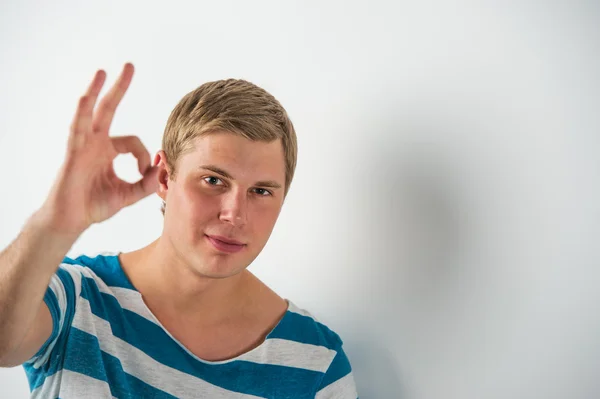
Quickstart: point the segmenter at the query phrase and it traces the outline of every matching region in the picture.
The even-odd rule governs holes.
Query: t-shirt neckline
[[[146,304],[141,294],[127,276],[123,269],[119,258],[120,252],[109,256],[106,256],[108,261],[113,263],[114,267],[118,272],[126,283],[130,286],[132,290],[138,294],[139,298],[145,309],[159,327],[178,345],[187,353],[196,360],[202,363],[215,365],[224,364],[240,360],[254,352],[262,350],[269,340],[272,335],[279,329],[283,322],[288,316],[293,305],[293,304],[289,299],[284,298],[287,304],[286,312],[284,314],[270,331],[263,342],[254,348],[248,351],[229,359],[214,361],[205,360],[196,355],[172,335],[162,324]]]

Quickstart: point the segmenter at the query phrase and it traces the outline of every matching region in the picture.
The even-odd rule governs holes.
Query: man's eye
[[[256,187],[255,192],[261,196],[266,196],[273,195],[268,190],[261,188],[257,188]]]
[[[220,182],[222,183],[221,179],[217,178],[213,176],[209,176],[209,177],[204,178],[204,182],[205,181],[211,185],[219,185],[218,182]]]

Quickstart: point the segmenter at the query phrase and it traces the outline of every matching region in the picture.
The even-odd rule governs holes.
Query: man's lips
[[[209,237],[213,238],[228,244],[237,245],[245,245],[245,244],[236,240],[226,237],[215,235],[209,235]]]
[[[246,245],[236,240],[220,236],[212,236],[206,235],[207,239],[217,250],[228,253],[233,253],[241,251]]]

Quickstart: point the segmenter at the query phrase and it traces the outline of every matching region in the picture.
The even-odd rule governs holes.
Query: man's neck
[[[246,317],[255,299],[253,295],[262,284],[248,271],[244,270],[236,275],[227,278],[217,279],[200,275],[178,257],[171,247],[159,238],[148,246],[134,252],[120,255],[120,260],[124,271],[134,286],[141,294],[149,308],[155,313],[167,314],[194,324],[208,326],[229,322],[233,319]]]

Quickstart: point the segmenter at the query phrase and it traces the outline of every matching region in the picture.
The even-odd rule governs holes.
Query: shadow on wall
[[[353,342],[353,346],[356,350],[356,354],[352,358],[353,370],[360,399],[391,398],[405,398],[407,397],[402,388],[402,382],[401,373],[397,365],[397,361],[387,347],[380,346],[375,340]]]
[[[459,170],[458,152],[434,141],[421,140],[401,142],[397,138],[407,134],[392,129],[386,133],[389,139],[375,137],[363,142],[351,156],[356,169],[347,171],[349,181],[344,184],[350,191],[346,193],[354,219],[350,225],[359,227],[347,237],[350,250],[345,263],[357,272],[354,276],[362,294],[354,299],[353,308],[358,310],[357,319],[362,321],[354,337],[352,359],[360,398],[425,398],[432,391],[424,387],[436,383],[435,376],[443,375],[443,371],[452,367],[452,357],[442,331],[453,323],[445,311],[460,289],[464,231],[467,227],[466,202],[464,196],[465,176]],[[431,134],[412,131],[411,137],[431,138]],[[360,182],[358,195],[356,182]]]

